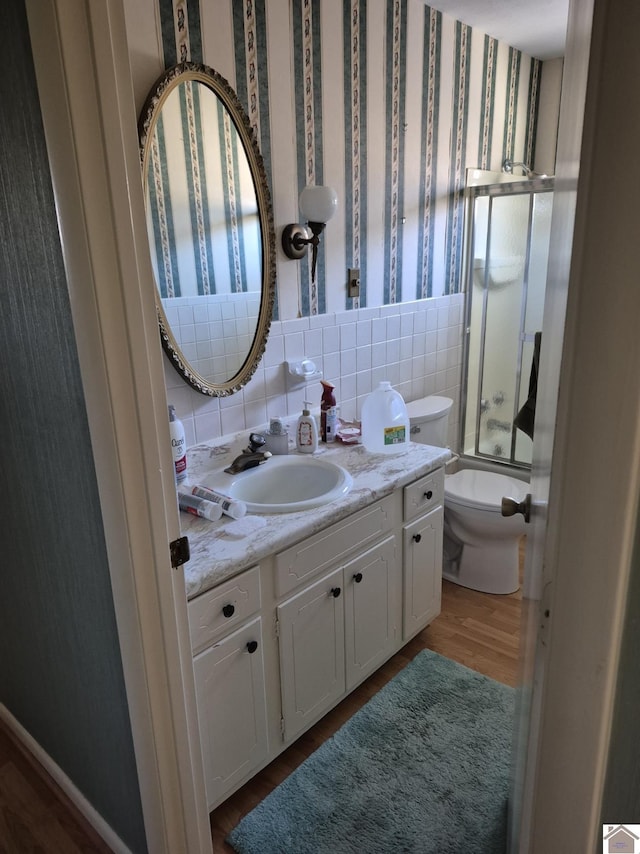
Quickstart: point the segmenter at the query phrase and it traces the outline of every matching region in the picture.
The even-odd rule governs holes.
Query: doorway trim
[[[134,104],[122,0],[26,0],[29,26],[96,471],[148,848],[156,854],[206,854],[212,850],[198,732],[183,571],[170,568],[169,541],[180,534],[168,425],[166,397],[150,259],[140,248],[147,245]]]
[[[510,852],[538,854],[558,849],[558,828],[570,828],[573,850],[596,851],[602,841],[601,804],[609,753],[616,686],[625,675],[620,670],[620,649],[638,518],[640,487],[640,399],[636,391],[640,362],[637,319],[640,315],[640,259],[636,250],[640,219],[634,194],[629,191],[629,172],[640,130],[640,113],[625,96],[640,75],[640,60],[628,33],[640,25],[640,8],[589,0],[571,3],[566,61],[571,72],[563,81],[554,218],[547,293],[552,297],[545,312],[532,476],[533,522],[546,532],[545,543],[535,530],[532,545],[540,569],[533,581],[529,660],[533,710],[528,730],[522,820],[511,840]],[[546,325],[553,312],[557,323]],[[528,547],[527,570],[533,557]],[[556,220],[556,204],[563,208]]]

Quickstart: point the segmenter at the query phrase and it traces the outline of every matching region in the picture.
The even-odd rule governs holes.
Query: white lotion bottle
[[[296,432],[296,447],[298,452],[303,453],[312,453],[316,451],[318,447],[318,433],[315,419],[310,413],[310,403],[305,400],[303,410],[297,421]]]
[[[175,472],[176,482],[182,482],[187,476],[186,440],[184,428],[182,423],[177,417],[175,413],[175,407],[172,404],[168,405],[171,443]]]

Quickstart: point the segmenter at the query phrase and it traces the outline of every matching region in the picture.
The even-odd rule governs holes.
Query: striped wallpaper
[[[161,297],[169,298],[232,294],[255,290],[261,278],[261,243],[258,225],[257,201],[248,163],[236,128],[227,111],[213,92],[202,85],[189,82],[174,88],[166,98],[154,130],[150,134],[150,151],[147,161],[147,204],[151,256]]]
[[[463,243],[463,193],[466,168],[500,169],[505,157],[534,163],[541,62],[416,0],[268,0],[158,0],[165,66],[183,57],[207,63],[234,82],[235,88],[256,130],[269,179],[292,168],[296,179],[271,187],[278,230],[277,204],[297,211],[297,195],[307,183],[329,183],[338,191],[340,211],[322,236],[315,284],[311,282],[309,263],[297,264],[297,305],[280,295],[280,317],[305,316],[460,292]],[[213,16],[230,28],[232,60],[207,53],[206,34]],[[270,61],[288,52],[291,81],[270,80]],[[346,296],[346,267],[360,268],[361,292],[357,300]],[[277,268],[284,282],[293,275],[280,253]]]
[[[345,305],[346,309],[366,306],[367,280],[367,232],[363,225],[366,219],[367,203],[366,159],[367,151],[366,123],[367,109],[367,63],[366,42],[367,32],[366,3],[361,0],[352,0],[343,4],[343,46],[345,62],[344,76],[345,134],[345,180],[343,198],[345,210],[345,221],[346,259],[348,267],[360,269],[361,292],[358,298],[346,297]]]

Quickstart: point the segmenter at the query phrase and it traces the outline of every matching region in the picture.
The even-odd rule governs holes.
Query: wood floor
[[[521,597],[520,592],[505,596],[481,594],[443,581],[442,614],[349,696],[260,773],[210,815],[214,854],[234,851],[223,841],[227,833],[277,785],[329,737],[422,649],[429,648],[503,683],[515,686],[517,677]],[[37,762],[0,727],[0,854],[109,854],[109,850]]]
[[[111,854],[111,850],[66,797],[49,775],[32,756],[4,727],[0,724],[0,854]]]

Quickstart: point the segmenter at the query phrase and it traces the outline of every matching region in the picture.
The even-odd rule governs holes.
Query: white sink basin
[[[327,504],[347,494],[353,485],[352,476],[342,467],[319,458],[296,455],[272,456],[267,462],[236,476],[230,484],[225,484],[225,493],[231,497],[246,502],[248,512],[269,514],[301,511]]]

